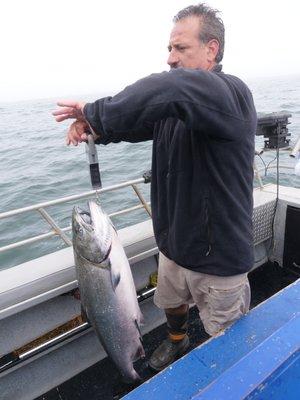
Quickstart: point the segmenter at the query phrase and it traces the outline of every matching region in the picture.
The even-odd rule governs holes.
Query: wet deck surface
[[[134,388],[122,383],[120,376],[112,362],[107,358],[92,366],[61,385],[36,399],[37,400],[81,400],[86,399],[117,400]],[[294,273],[269,263],[248,274],[252,292],[251,309],[280,290],[296,280],[299,277]],[[148,368],[147,363],[152,353],[155,349],[166,336],[166,327],[163,325],[143,337],[143,341],[146,354],[146,358],[135,363],[135,368],[144,381],[152,377],[155,373]],[[189,326],[190,350],[207,340],[209,337],[205,332],[198,316],[197,310],[194,306],[190,311]]]

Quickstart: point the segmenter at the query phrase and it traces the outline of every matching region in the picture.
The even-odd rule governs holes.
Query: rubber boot
[[[183,314],[170,314],[166,313],[167,321],[168,333],[168,337],[161,344],[153,353],[149,361],[149,367],[156,371],[160,371],[162,370],[172,363],[186,352],[189,346],[189,339],[187,335],[188,315],[188,311]]]

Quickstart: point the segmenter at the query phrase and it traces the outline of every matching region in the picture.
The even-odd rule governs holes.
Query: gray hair
[[[203,3],[196,5],[192,5],[185,8],[178,12],[173,19],[174,24],[178,21],[188,17],[195,16],[199,17],[202,23],[199,39],[204,43],[208,43],[209,41],[214,39],[218,41],[219,45],[219,50],[215,60],[218,64],[222,60],[224,52],[225,36],[225,30],[223,22],[221,18],[216,15],[220,12],[219,11],[211,8]]]

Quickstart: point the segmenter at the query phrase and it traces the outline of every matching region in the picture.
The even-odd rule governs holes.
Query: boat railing
[[[34,243],[40,241],[55,237],[59,237],[67,246],[72,246],[72,241],[65,233],[71,231],[72,227],[69,226],[61,228],[56,221],[52,218],[46,210],[47,207],[87,198],[94,198],[101,194],[117,190],[128,187],[132,188],[139,201],[137,205],[111,213],[109,216],[114,217],[129,213],[143,208],[151,218],[151,210],[150,203],[146,201],[138,186],[143,183],[149,183],[151,178],[147,173],[140,178],[109,186],[97,190],[93,190],[44,202],[29,206],[12,210],[6,212],[0,213],[0,220],[33,211],[38,213],[40,217],[44,219],[50,227],[50,231],[18,241],[0,247],[0,253]],[[265,172],[265,168],[258,168],[256,163],[254,163],[254,175],[258,182],[259,187],[263,190],[264,184],[262,178],[261,173]],[[284,165],[280,165],[281,169],[293,170],[293,167]],[[275,164],[274,166],[268,166],[268,170],[278,168]]]
[[[148,183],[150,180],[146,173],[142,178],[131,180],[118,184],[105,187],[98,190],[93,190],[74,195],[64,197],[49,201],[44,202],[29,206],[12,210],[6,212],[0,213],[0,220],[29,212],[37,212],[41,218],[43,218],[52,229],[48,232],[44,233],[15,242],[0,247],[0,253],[26,245],[53,237],[58,237],[64,241],[68,246],[72,246],[72,240],[64,233],[71,231],[72,227],[70,226],[61,228],[58,224],[49,214],[46,210],[47,207],[60,204],[87,198],[94,198],[104,193],[113,191],[128,187],[132,188],[139,201],[137,205],[111,213],[109,216],[112,217],[118,216],[135,211],[143,208],[151,218],[151,212],[150,203],[146,201],[139,188],[138,185],[142,183]]]
[[[266,169],[266,168],[257,168],[256,164],[254,164],[254,173],[255,177],[257,180],[260,188],[263,189],[264,187],[264,182],[263,184],[261,173],[265,173]],[[283,169],[290,170],[294,170],[294,167],[289,166],[285,165],[279,165],[279,168],[285,170]],[[269,166],[267,169],[268,170],[275,169],[278,167],[275,165],[273,166]]]

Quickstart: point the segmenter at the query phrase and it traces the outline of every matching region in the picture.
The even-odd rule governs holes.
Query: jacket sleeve
[[[84,115],[93,128],[100,136],[100,143],[106,144],[123,140],[128,141],[141,141],[151,139],[155,122],[172,117],[184,121],[186,128],[201,132],[205,132],[229,140],[238,140],[242,124],[253,124],[253,112],[254,108],[251,94],[248,88],[237,78],[227,75],[207,71],[184,69],[180,68],[157,74],[153,74],[129,86],[113,97],[107,97],[100,99],[93,103],[87,103],[84,108]]]

